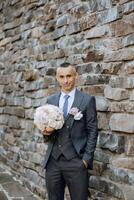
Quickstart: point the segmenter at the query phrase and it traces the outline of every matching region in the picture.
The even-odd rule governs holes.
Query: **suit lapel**
[[[83,94],[77,89],[76,89],[74,101],[71,107],[72,108],[76,107],[80,110],[82,109],[80,108],[83,98]],[[70,114],[69,113],[66,119],[65,118],[65,123],[68,123],[70,128],[71,129],[73,125],[74,121],[74,116]],[[57,93],[54,97],[52,102],[50,102],[54,105],[59,107],[59,101],[61,93],[59,93],[61,92]]]
[[[71,108],[75,107],[79,108],[82,100],[83,98],[83,96],[81,92],[80,91],[76,89],[74,101],[71,107]]]
[[[80,111],[81,109],[80,108],[83,98],[83,94],[81,93],[82,92],[76,89],[74,101],[71,107],[71,108],[75,108],[76,106]],[[74,116],[70,114],[69,113],[65,121],[65,122],[68,121],[70,122],[70,127],[69,125],[70,129],[71,129],[73,125],[74,121]]]
[[[54,97],[52,103],[54,105],[59,107],[59,102],[60,94],[62,93],[58,92]]]
[[[82,92],[78,90],[78,89],[76,89],[74,101],[71,107],[71,108],[78,107],[76,108],[80,109],[80,105],[82,101],[83,97],[82,93],[80,93]],[[52,105],[59,106],[59,101],[61,93],[60,92],[58,93],[54,96],[53,101],[52,103],[54,104]],[[70,115],[68,113],[67,119]]]

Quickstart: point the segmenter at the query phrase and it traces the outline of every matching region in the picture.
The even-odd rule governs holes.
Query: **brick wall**
[[[45,172],[41,166],[47,146],[43,141],[42,134],[33,126],[33,116],[35,109],[46,102],[47,96],[59,90],[58,85],[54,77],[55,71],[57,66],[65,61],[75,64],[80,75],[77,85],[80,89],[96,97],[98,115],[99,131],[99,136],[97,148],[95,154],[94,170],[90,172],[90,191],[93,199],[104,200],[133,200],[134,190],[134,60],[134,11],[134,2],[130,0],[74,0],[70,1],[66,0],[53,0],[49,1],[45,0],[1,0],[0,3],[0,154],[3,161],[10,167],[12,171],[16,172],[25,185],[44,199],[47,199],[45,187]]]

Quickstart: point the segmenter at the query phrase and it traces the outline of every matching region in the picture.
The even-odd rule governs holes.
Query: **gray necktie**
[[[68,108],[68,99],[70,96],[69,95],[65,95],[64,98],[65,99],[63,107],[64,118],[66,118],[68,113],[67,114]]]

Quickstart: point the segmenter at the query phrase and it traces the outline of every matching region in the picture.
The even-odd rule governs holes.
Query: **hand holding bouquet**
[[[45,131],[50,133],[49,135],[51,136],[51,132],[52,134],[54,130],[56,130],[61,129],[64,123],[64,121],[63,112],[56,106],[49,104],[45,104],[47,105],[41,106],[40,107],[36,109],[34,116],[34,123],[37,127],[37,128],[43,132]],[[48,136],[48,140],[50,139]]]

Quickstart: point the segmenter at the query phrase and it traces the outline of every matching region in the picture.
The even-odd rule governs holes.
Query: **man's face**
[[[68,93],[75,87],[75,83],[78,76],[77,72],[76,72],[75,68],[70,65],[71,66],[65,67],[67,68],[60,67],[57,69],[56,78],[61,87],[61,90],[66,93]]]

